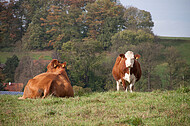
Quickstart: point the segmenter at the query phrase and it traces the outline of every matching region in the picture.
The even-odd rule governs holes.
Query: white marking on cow
[[[117,85],[117,91],[119,91],[119,86],[121,82],[121,78],[120,80],[116,81]]]
[[[130,83],[131,79],[130,78],[130,74],[125,73],[125,76],[122,78]],[[130,73],[130,70],[129,71]]]
[[[129,88],[131,93],[132,91],[132,87],[135,83],[136,82],[136,78],[133,73],[131,76],[130,74],[125,73],[125,77],[122,78],[127,81],[129,84]],[[126,88],[126,93],[127,91],[128,85]]]
[[[132,51],[127,51],[125,54],[126,59],[127,58],[125,61],[126,68],[127,67],[133,67],[134,61],[134,53]]]
[[[131,78],[130,91],[131,92],[132,92],[132,88],[134,85],[137,79],[134,75],[133,73],[131,76]]]

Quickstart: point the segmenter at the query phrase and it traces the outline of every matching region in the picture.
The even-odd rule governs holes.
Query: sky
[[[160,36],[179,37],[190,37],[190,0],[120,0],[121,4],[126,7],[129,6],[133,6],[138,8],[138,9],[147,11],[151,13],[154,24],[153,30],[154,34]]]

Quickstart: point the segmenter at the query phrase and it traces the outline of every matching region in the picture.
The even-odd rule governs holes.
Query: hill
[[[51,59],[53,51],[33,51],[21,52],[13,51],[15,52],[10,51],[6,52],[4,51],[0,51],[0,63],[5,63],[7,59],[8,58],[12,57],[14,54],[18,56],[19,60],[20,59],[24,56],[29,56],[31,57],[35,60],[41,59],[48,60],[52,60],[52,57]]]
[[[190,37],[168,37],[158,36],[158,42],[163,45],[167,47],[172,46],[176,47],[179,51],[182,57],[186,60],[189,65],[190,63]],[[7,59],[8,58],[12,57],[14,54],[18,56],[20,60],[21,57],[22,59],[22,57],[27,55],[32,57],[32,58],[36,60],[41,59],[50,60],[52,59],[52,55],[53,51],[36,51],[24,52],[10,51],[10,50],[9,48],[7,52],[6,51],[2,51],[2,49],[1,48],[0,55],[0,63],[5,63]],[[17,49],[12,49],[12,50],[16,50]]]
[[[105,92],[88,94],[81,96],[76,96],[73,98],[58,98],[51,96],[45,99],[34,99],[18,100],[18,96],[4,95],[0,95],[0,125],[181,125],[186,126],[190,125],[190,100],[189,102],[190,96],[189,89],[183,88],[176,91],[161,91],[157,90],[150,93],[148,92],[143,93],[141,92],[128,93],[122,92]]]
[[[161,44],[162,44],[167,47],[172,46],[174,46],[180,53],[182,57],[182,58],[186,60],[189,65],[190,63],[190,54],[189,56],[190,52],[190,37],[166,37],[160,36],[157,38],[159,38],[158,42]]]

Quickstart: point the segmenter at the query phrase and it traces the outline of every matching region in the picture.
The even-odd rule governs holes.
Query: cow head
[[[126,67],[129,68],[127,67],[132,68],[135,60],[136,59],[140,58],[140,55],[138,54],[134,54],[132,51],[128,51],[124,54],[120,54],[120,57],[123,58],[124,58]]]
[[[57,59],[53,59],[48,65],[47,68],[47,72],[55,72],[59,70],[61,68],[65,68],[66,66],[66,62],[65,62],[61,64]]]

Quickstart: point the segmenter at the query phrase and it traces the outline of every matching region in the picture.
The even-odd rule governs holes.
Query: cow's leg
[[[49,94],[49,90],[45,89],[44,92],[44,96],[41,98],[43,99]]]
[[[41,98],[43,99],[50,94],[50,89],[53,82],[52,80],[50,81],[49,82],[46,86],[44,90],[44,96]]]
[[[130,91],[132,94],[134,87],[134,85],[136,81],[136,79],[134,79],[129,86],[130,86]]]
[[[118,81],[116,81],[117,85],[117,91],[119,91],[119,86],[120,82]]]
[[[132,93],[133,90],[132,89],[133,85],[132,84],[128,85],[130,86],[130,92]]]
[[[122,80],[122,84],[125,91],[126,89],[126,82],[123,78]]]
[[[132,80],[129,86],[130,90],[130,92],[133,92],[134,86],[137,79],[134,75],[135,74],[132,74],[131,79]]]
[[[128,88],[130,84],[128,83],[130,82],[127,82],[126,89],[125,91],[128,92]]]

